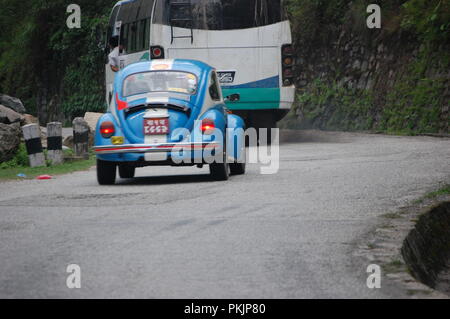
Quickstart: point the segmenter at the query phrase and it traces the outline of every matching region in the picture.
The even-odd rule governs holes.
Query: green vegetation
[[[15,156],[9,161],[0,163],[0,171],[17,167],[25,167],[29,165],[29,161],[25,145],[24,143],[20,144],[19,148]]]
[[[71,173],[77,171],[87,170],[95,165],[95,158],[90,158],[92,159],[79,161],[69,162],[59,165],[47,167],[29,168],[31,167],[20,167],[5,169],[0,169],[0,180],[25,179],[33,179],[41,175],[51,175],[51,176]],[[18,174],[25,174],[26,178],[17,177]]]
[[[425,194],[425,198],[430,199],[436,198],[436,197],[444,195],[450,195],[450,184],[446,185],[440,189],[436,191],[430,193],[426,195]]]
[[[450,195],[450,184],[448,184],[435,191],[431,192],[420,198],[415,201],[414,200],[414,204],[422,204],[427,199],[434,199],[440,196],[449,195]]]
[[[420,53],[411,60],[404,61],[405,69],[396,69],[394,83],[387,88],[366,90],[350,89],[342,84],[342,65],[336,64],[330,65],[331,70],[326,76],[310,80],[304,90],[299,95],[300,105],[284,123],[284,127],[310,126],[328,129],[361,130],[376,130],[406,134],[429,132],[448,131],[449,120],[442,120],[442,109],[445,102],[443,93],[449,85],[446,71],[450,65],[450,50],[444,45],[450,37],[450,0],[379,0],[383,15],[383,30],[377,40],[385,40],[392,36],[394,43],[402,34],[403,46],[414,42]],[[101,37],[104,33],[111,9],[116,0],[77,0],[82,10],[81,29],[68,29],[66,25],[67,14],[66,7],[73,2],[69,0],[0,0],[0,86],[0,92],[21,98],[29,113],[39,116],[43,122],[59,119],[69,120],[88,111],[104,111],[104,66],[105,54],[99,46]],[[338,40],[342,31],[361,36],[367,40],[367,50],[372,50],[374,32],[365,27],[366,9],[371,0],[285,0],[286,6],[292,22],[295,40],[300,52],[300,59],[308,59],[307,64],[315,66],[315,58],[328,49]],[[307,121],[299,124],[295,114],[302,112]]]
[[[68,150],[64,152],[65,157],[67,158],[64,164],[58,165],[52,165],[48,160],[45,167],[41,167],[33,168],[29,167],[28,155],[24,144],[21,144],[17,153],[14,158],[7,162],[0,163],[0,180],[24,179],[16,175],[21,174],[25,174],[27,179],[32,179],[42,175],[59,175],[87,169],[95,165],[95,157],[93,156],[88,160],[70,160],[73,156],[73,150]]]
[[[50,175],[50,176],[66,174],[78,171],[87,170],[95,165],[95,160],[93,157],[88,160],[83,160],[67,162],[63,164],[59,165],[33,168],[29,167],[13,167],[5,169],[0,169],[0,180],[6,180],[33,179],[41,175]],[[24,174],[27,176],[24,178],[18,177],[17,174]]]
[[[408,66],[405,73],[388,94],[386,101],[386,106],[383,110],[380,123],[377,128],[388,132],[395,131],[400,131],[412,134],[415,133],[423,133],[438,132],[450,123],[448,118],[446,124],[441,121],[441,112],[443,104],[449,102],[445,100],[446,81],[448,81],[445,74],[436,74],[429,76],[426,74],[427,70],[434,68],[436,70],[448,70],[449,65],[448,60],[444,61],[443,57],[449,60],[450,54],[446,55],[442,52],[433,52],[432,46],[424,46],[418,57],[415,58]]]
[[[437,41],[447,41],[450,36],[450,2],[447,0],[408,0],[402,6],[402,14],[401,27],[405,30],[413,32],[426,42]]]
[[[284,128],[317,128],[335,130],[368,130],[396,134],[407,134],[448,132],[450,121],[448,114],[448,70],[450,66],[450,51],[448,39],[450,38],[450,0],[392,0],[378,1],[382,9],[382,31],[369,30],[366,26],[366,6],[374,1],[366,0],[345,1],[337,0],[288,0],[287,5],[293,26],[295,41],[299,50],[299,56],[302,63],[298,73],[308,75],[307,85],[302,87],[298,95],[298,105],[280,125]],[[372,85],[367,89],[358,88],[355,82],[349,84],[348,79],[358,80],[365,71],[353,70],[347,65],[356,59],[347,52],[336,50],[333,46],[336,41],[351,40],[350,49],[354,43],[355,36],[359,38],[358,49],[364,47],[366,58],[379,56],[378,45],[382,42],[390,51],[379,69],[369,68]],[[324,72],[311,71],[318,66],[328,69]],[[300,114],[302,119],[300,123],[297,118]],[[401,59],[401,63],[396,63],[396,59]],[[392,77],[387,73],[393,71]]]
[[[405,271],[407,268],[405,264],[400,260],[396,259],[386,264],[382,265],[383,270],[387,273],[396,273]]]
[[[347,130],[368,130],[372,128],[373,121],[372,112],[373,98],[370,93],[361,90],[344,88],[336,82],[329,84],[322,80],[317,80],[310,84],[307,90],[303,93],[299,95],[299,101],[302,106],[302,111],[304,112],[306,121],[309,125],[334,130],[342,129]]]
[[[83,0],[77,1],[82,10],[81,15],[82,20],[81,29],[67,29],[66,20],[69,15],[66,11],[67,6],[74,2],[66,0],[55,0],[51,1],[41,0],[0,0],[0,30],[0,92],[21,98],[30,113],[38,115],[45,121],[53,120],[62,115],[66,118],[83,115],[86,110],[99,111],[104,109],[104,95],[103,82],[104,54],[98,46],[99,42],[99,36],[104,31],[110,11],[116,0]]]
[[[388,219],[398,219],[402,217],[400,213],[387,213],[381,216]]]

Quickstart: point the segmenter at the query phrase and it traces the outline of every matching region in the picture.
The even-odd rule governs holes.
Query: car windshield
[[[185,72],[163,71],[154,71],[150,72],[140,73],[128,76],[125,80],[123,86],[123,96],[126,97],[134,95],[155,92],[173,92],[187,94],[191,95],[195,93],[197,89],[197,79],[195,75]]]

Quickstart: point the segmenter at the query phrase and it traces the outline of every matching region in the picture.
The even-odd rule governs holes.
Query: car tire
[[[244,175],[246,171],[246,150],[245,146],[243,150],[244,154],[244,157],[243,162],[241,162],[235,161],[235,162],[230,164],[230,169],[231,175]]]
[[[230,164],[230,167],[231,175],[244,175],[246,171],[246,164],[244,163],[233,163],[235,164]]]
[[[116,178],[117,165],[113,162],[104,161],[100,160],[97,160],[97,179],[99,184],[102,185],[111,185],[115,184]]]
[[[119,165],[119,174],[120,178],[125,179],[131,179],[135,177],[135,174],[136,168],[132,166],[126,165]]]
[[[224,148],[223,155],[223,163],[214,163],[210,164],[210,174],[213,180],[218,181],[225,181],[229,179],[230,173],[230,166],[227,160],[226,155],[226,151]],[[224,142],[224,145],[226,145],[226,142]]]

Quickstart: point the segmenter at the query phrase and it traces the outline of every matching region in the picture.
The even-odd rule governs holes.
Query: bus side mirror
[[[225,100],[227,102],[236,102],[240,101],[240,94],[236,93],[226,97]]]

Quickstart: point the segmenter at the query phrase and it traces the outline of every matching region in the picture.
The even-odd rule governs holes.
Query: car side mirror
[[[236,102],[240,101],[240,94],[236,93],[226,97],[225,100],[225,101],[230,102]]]

